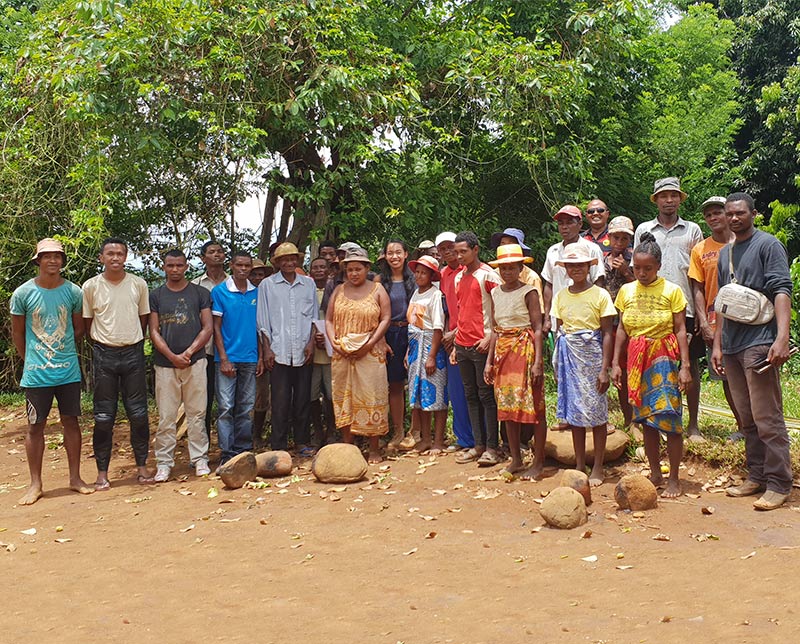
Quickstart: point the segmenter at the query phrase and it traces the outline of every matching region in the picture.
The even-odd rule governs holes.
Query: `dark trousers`
[[[294,437],[295,445],[308,445],[310,441],[310,433],[309,426],[311,377],[313,366],[309,364],[298,367],[275,363],[270,375],[272,412],[271,422],[272,426],[270,444],[272,450],[287,450],[290,432]]]
[[[482,354],[472,347],[463,347],[456,344],[456,356],[463,384],[475,447],[497,448],[499,443],[499,435],[497,415],[497,407],[493,387],[485,382],[483,374],[487,359],[487,354]]]
[[[207,354],[207,400],[205,420],[205,428],[210,441],[211,428],[213,420],[212,413],[213,404],[215,399],[215,388],[216,376],[214,354]]]
[[[116,418],[118,398],[121,395],[130,426],[130,440],[137,467],[146,465],[149,446],[149,425],[147,403],[147,392],[143,346],[143,340],[136,344],[122,347],[111,347],[95,342],[93,346],[93,360],[94,390],[93,405],[94,421],[93,446],[98,471],[108,472],[113,442],[113,428]]]
[[[792,476],[788,435],[783,412],[781,384],[778,370],[773,367],[758,375],[752,368],[765,360],[769,350],[768,344],[749,348],[736,354],[724,355],[724,367],[734,404],[740,417],[741,430],[745,437],[746,462],[750,479],[780,494],[789,494],[792,488]]]

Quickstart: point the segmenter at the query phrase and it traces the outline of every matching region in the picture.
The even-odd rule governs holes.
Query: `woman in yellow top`
[[[661,250],[651,233],[644,233],[633,254],[633,270],[636,281],[623,285],[618,293],[615,304],[620,313],[620,323],[617,334],[611,373],[612,380],[619,389],[622,384],[621,356],[627,343],[628,396],[633,409],[633,421],[642,424],[645,451],[651,470],[650,480],[657,486],[664,484],[660,466],[660,431],[666,432],[669,463],[669,478],[662,496],[668,498],[678,497],[681,492],[678,474],[683,445],[681,392],[691,383],[689,354],[685,323],[686,298],[678,286],[657,275],[661,265]]]

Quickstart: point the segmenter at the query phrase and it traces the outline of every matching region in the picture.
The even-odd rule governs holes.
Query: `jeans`
[[[448,387],[448,392],[453,413],[453,432],[456,438],[457,443],[460,447],[469,448],[474,447],[474,440],[470,420],[469,413],[459,366],[450,364],[448,359],[447,369]]]
[[[289,433],[293,433],[295,445],[307,445],[310,441],[309,421],[310,409],[309,404],[312,372],[313,366],[309,364],[298,367],[275,363],[271,375],[272,415],[272,427],[270,443],[272,450],[287,450]]]
[[[483,375],[488,355],[479,352],[473,347],[463,347],[456,344],[456,356],[463,384],[475,447],[487,447],[495,450],[499,444],[499,432],[497,416],[497,407],[493,387],[485,382]]]
[[[256,386],[256,363],[232,363],[236,373],[231,377],[221,374],[219,362],[216,367],[216,396],[218,407],[217,432],[222,464],[239,454],[252,449],[252,414],[255,400]]]
[[[113,440],[113,426],[115,422],[119,395],[121,395],[130,426],[130,440],[137,467],[146,465],[149,446],[149,426],[143,340],[133,345],[118,347],[108,346],[95,342],[93,348],[94,395],[93,400],[94,423],[93,446],[98,471],[107,472],[109,467]]]
[[[768,344],[748,348],[736,354],[724,355],[724,367],[733,400],[741,421],[741,430],[745,437],[746,462],[750,479],[780,494],[789,494],[792,488],[792,476],[788,436],[783,410],[781,384],[778,370],[773,367],[760,374],[755,373],[753,367],[766,359],[769,349]]]
[[[191,465],[195,465],[200,461],[207,461],[209,444],[205,428],[206,390],[206,361],[202,358],[189,367],[180,369],[155,365],[155,392],[159,415],[158,427],[156,433],[154,449],[157,465],[173,468],[174,464],[174,455],[177,439],[177,415],[181,403],[183,403],[187,428],[188,446]]]

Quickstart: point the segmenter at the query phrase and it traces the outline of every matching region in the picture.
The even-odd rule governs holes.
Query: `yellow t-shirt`
[[[570,293],[569,287],[561,289],[555,296],[551,308],[551,314],[561,321],[561,327],[567,333],[590,330],[598,330],[601,326],[601,317],[614,317],[617,313],[608,291],[593,284],[589,289],[577,294]]]
[[[616,299],[615,306],[619,310],[626,333],[631,337],[643,336],[653,339],[661,339],[674,331],[673,314],[685,310],[687,304],[685,296],[679,286],[660,277],[650,285],[644,286],[638,280],[622,286]]]

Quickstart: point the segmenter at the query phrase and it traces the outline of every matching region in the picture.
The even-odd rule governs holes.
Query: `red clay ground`
[[[457,465],[451,455],[428,467],[429,457],[406,457],[369,468],[382,481],[340,487],[315,483],[305,460],[290,478],[274,481],[265,489],[225,490],[218,479],[187,478],[149,487],[137,486],[125,426],[119,427],[111,472],[113,490],[84,497],[68,492],[64,448],[48,449],[45,455],[45,497],[31,507],[15,506],[27,485],[22,410],[0,410],[0,541],[16,549],[0,548],[0,560],[7,590],[0,618],[0,640],[11,642],[88,642],[93,641],[178,642],[474,643],[522,642],[788,642],[797,637],[800,564],[799,494],[784,509],[764,514],[752,511],[750,501],[699,490],[720,473],[691,465],[681,471],[685,489],[702,496],[663,503],[640,519],[614,509],[612,480],[595,491],[588,525],[568,533],[543,527],[536,500],[557,485],[557,472],[540,483],[470,479],[481,474],[490,480],[499,470]],[[85,437],[83,477],[93,481],[90,440]],[[184,445],[180,445],[178,477],[189,474]],[[606,469],[610,477],[639,469],[635,463]],[[716,508],[710,517],[700,513],[704,505]],[[667,534],[672,541],[654,541],[657,533]],[[212,486],[220,495],[209,499]]]

